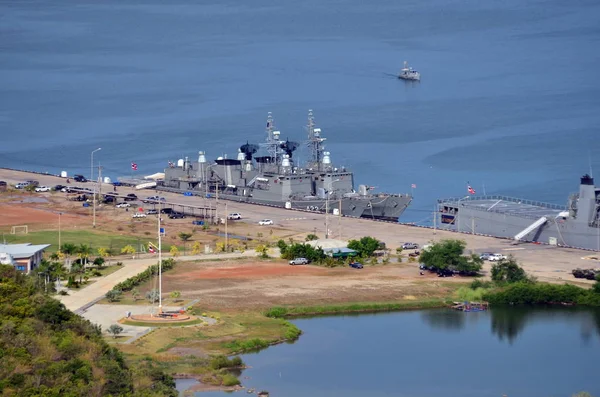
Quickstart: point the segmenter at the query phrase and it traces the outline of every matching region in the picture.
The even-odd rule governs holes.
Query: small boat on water
[[[401,70],[401,71],[399,75],[399,79],[414,81],[420,81],[420,73],[412,68],[413,67],[409,67],[407,61],[404,61],[404,66]]]
[[[479,312],[488,310],[489,306],[488,302],[470,302],[464,301],[466,302],[453,302],[453,305],[451,306],[453,309],[465,312]]]

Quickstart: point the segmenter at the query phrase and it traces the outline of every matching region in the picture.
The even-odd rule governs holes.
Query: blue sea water
[[[13,1],[0,0],[0,166],[52,172],[89,173],[91,150],[102,147],[94,156],[111,178],[131,174],[130,163],[137,162],[140,176],[158,172],[171,161],[205,150],[211,159],[226,154],[234,157],[240,144],[263,141],[266,113],[272,111],[283,137],[302,142],[308,108],[313,109],[335,163],[353,168],[356,182],[376,186],[380,192],[409,192],[413,183],[415,200],[402,219],[408,221],[428,220],[436,198],[465,195],[467,181],[480,193],[498,193],[564,204],[569,192],[577,189],[578,177],[592,166],[600,172],[600,23],[600,3],[591,0],[482,2],[474,0],[374,1],[196,1]],[[408,83],[395,78],[405,59],[423,74],[421,83]]]

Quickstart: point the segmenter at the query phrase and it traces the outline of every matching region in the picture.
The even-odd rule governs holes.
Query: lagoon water
[[[529,309],[509,308],[477,313],[462,313],[448,309],[352,316],[322,317],[292,321],[305,332],[296,343],[278,345],[254,354],[243,355],[243,359],[251,368],[242,372],[243,384],[258,391],[265,389],[274,397],[365,397],[445,397],[450,396],[473,397],[568,397],[583,390],[600,396],[597,373],[600,366],[600,310],[548,309]],[[220,392],[196,393],[197,397],[223,397],[231,394]]]
[[[408,192],[412,183],[417,184],[414,201],[402,220],[428,222],[436,198],[466,194],[467,181],[480,192],[499,193],[564,204],[568,193],[576,189],[579,176],[588,171],[590,162],[600,173],[600,73],[600,3],[591,0],[482,2],[473,0],[341,1],[194,1],[190,0],[16,1],[0,1],[0,166],[51,172],[89,173],[90,151],[102,147],[95,157],[110,178],[131,174],[130,163],[137,162],[140,175],[153,174],[174,160],[205,150],[211,159],[224,154],[234,157],[240,144],[263,141],[266,113],[271,110],[284,138],[303,141],[307,109],[314,109],[317,123],[323,128],[334,162],[354,169],[357,182],[376,186],[380,191]],[[422,73],[421,83],[408,83],[394,78],[405,59]]]

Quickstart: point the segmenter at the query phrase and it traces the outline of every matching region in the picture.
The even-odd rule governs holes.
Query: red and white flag
[[[131,165],[131,167],[133,171],[137,171],[138,168],[137,163],[132,162]]]
[[[413,189],[417,188],[417,185],[415,184],[411,184],[411,188]]]
[[[476,192],[469,184],[468,187],[468,193],[472,194],[472,195],[476,193]]]

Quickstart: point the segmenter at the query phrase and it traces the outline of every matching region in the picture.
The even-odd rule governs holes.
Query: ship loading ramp
[[[515,235],[514,239],[517,241],[521,240],[527,235],[533,231],[537,229],[548,221],[548,219],[544,216],[542,216],[534,222],[528,226],[516,235]]]

